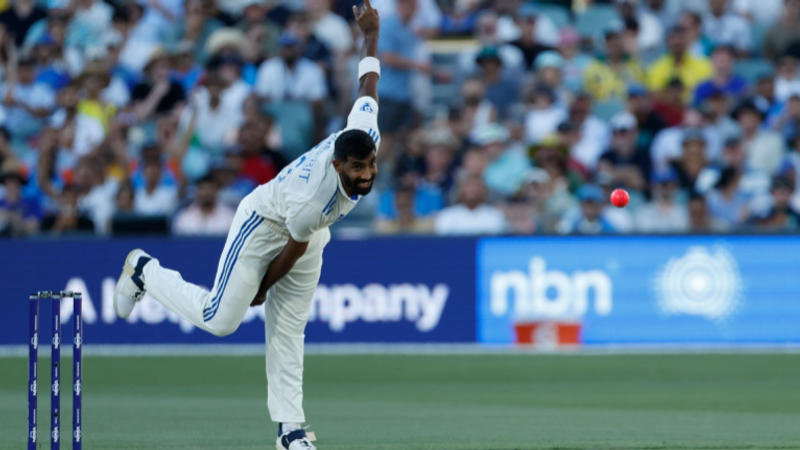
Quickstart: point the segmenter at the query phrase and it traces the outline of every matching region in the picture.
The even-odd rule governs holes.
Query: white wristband
[[[368,73],[376,73],[379,78],[381,74],[380,67],[380,63],[377,58],[368,56],[364,58],[359,62],[358,69],[358,78],[359,80]]]

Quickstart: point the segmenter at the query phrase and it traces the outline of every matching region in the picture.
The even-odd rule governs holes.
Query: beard
[[[364,179],[360,178],[354,179],[348,177],[342,174],[341,179],[342,179],[342,183],[346,190],[348,191],[353,195],[358,195],[363,196],[368,194],[371,190],[374,183],[374,177],[369,179]]]

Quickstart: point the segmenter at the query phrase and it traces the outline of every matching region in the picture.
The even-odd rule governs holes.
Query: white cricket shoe
[[[316,447],[312,443],[315,439],[314,433],[306,433],[305,429],[300,428],[292,431],[289,431],[278,436],[276,443],[276,450],[316,450]]]
[[[121,274],[116,284],[114,294],[114,308],[116,313],[120,318],[125,319],[129,317],[136,303],[141,300],[145,293],[144,283],[142,270],[144,266],[152,258],[141,249],[134,249],[126,257]]]

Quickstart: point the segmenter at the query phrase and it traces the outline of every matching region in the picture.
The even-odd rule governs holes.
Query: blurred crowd
[[[368,234],[698,233],[752,231],[797,231],[800,226],[800,65],[800,0],[590,0],[524,2],[517,0],[373,0],[382,17],[379,51],[381,61],[379,177],[375,189],[334,230],[340,234]],[[135,233],[226,234],[238,201],[327,134],[340,130],[354,99],[361,42],[348,0],[0,0],[0,236],[77,233],[116,234]],[[609,205],[609,193],[618,186],[630,191],[630,205],[621,209]]]

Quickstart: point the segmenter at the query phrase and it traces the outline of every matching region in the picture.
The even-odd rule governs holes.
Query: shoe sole
[[[135,270],[133,265],[130,262],[135,252],[139,251],[139,249],[135,249],[130,251],[126,257],[124,262],[122,271],[119,277],[115,286],[115,300],[114,304],[115,308],[115,312],[118,317],[124,319],[119,313],[117,306],[116,300],[117,294],[120,290],[120,285],[124,280],[126,276],[130,278],[133,276]]]

